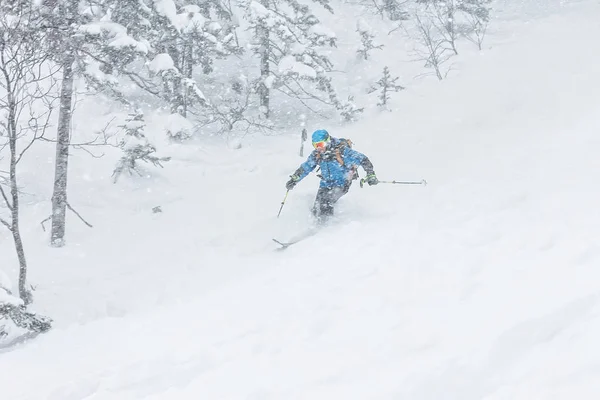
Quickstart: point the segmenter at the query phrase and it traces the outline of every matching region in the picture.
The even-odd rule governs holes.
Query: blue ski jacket
[[[333,187],[343,187],[356,177],[356,169],[361,165],[368,174],[374,174],[373,166],[367,156],[350,148],[351,143],[344,139],[338,139],[332,137],[330,147],[327,151],[320,153],[316,150],[311,153],[308,158],[298,169],[294,174],[299,182],[304,178],[318,166],[320,166],[320,187],[332,188]]]

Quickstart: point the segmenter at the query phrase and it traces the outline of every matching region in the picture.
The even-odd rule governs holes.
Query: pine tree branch
[[[291,88],[286,84],[283,85],[292,91],[293,95],[289,93],[280,89],[276,89],[290,98],[299,100],[305,107],[317,115],[318,115],[324,118],[327,118],[327,116],[314,109],[307,104],[304,100],[308,100],[313,99],[315,98],[313,97],[306,99],[304,99],[300,98],[298,94]],[[324,104],[325,102],[321,100]]]
[[[160,90],[156,88],[151,87],[148,83],[148,81],[143,78],[138,74],[132,71],[128,71],[124,69],[118,69],[119,72],[126,76],[135,84],[142,89],[153,95],[160,97]],[[110,65],[105,61],[91,52],[81,49],[82,53],[90,57],[96,61],[105,65]]]

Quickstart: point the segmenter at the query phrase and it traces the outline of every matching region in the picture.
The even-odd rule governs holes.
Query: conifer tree
[[[260,75],[255,84],[259,95],[262,114],[268,118],[271,110],[271,91],[276,90],[307,105],[306,100],[316,100],[329,105],[339,106],[339,101],[327,73],[332,69],[333,65],[329,58],[319,50],[324,47],[334,47],[336,43],[336,36],[322,25],[309,6],[294,0],[251,0],[248,5],[246,15],[253,34],[252,50],[260,60]],[[327,10],[333,12],[328,0],[315,1]]]
[[[405,88],[400,85],[396,84],[398,77],[392,77],[387,66],[383,69],[383,76],[376,83],[377,87],[372,88],[371,92],[378,90],[382,90],[379,96],[379,101],[377,105],[381,107],[386,107],[389,101],[390,97],[390,92],[397,92]]]
[[[159,157],[155,155],[156,149],[148,140],[144,133],[145,125],[143,113],[141,111],[137,111],[130,115],[125,124],[121,126],[125,132],[125,137],[119,144],[124,153],[117,165],[113,173],[114,181],[116,183],[121,174],[125,171],[131,175],[135,172],[141,176],[138,165],[140,161],[154,165],[163,168],[162,162],[169,161],[171,157]]]
[[[384,45],[378,45],[374,44],[373,39],[376,37],[373,33],[372,29],[365,20],[361,18],[357,23],[357,31],[361,38],[361,47],[357,52],[359,57],[365,60],[369,60],[369,52],[375,49],[382,49]]]

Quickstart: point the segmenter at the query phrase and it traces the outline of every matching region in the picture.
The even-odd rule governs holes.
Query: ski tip
[[[286,248],[291,244],[287,243],[284,243],[278,240],[273,238],[272,240],[276,243],[280,245],[284,248]]]
[[[283,251],[287,249],[291,244],[289,243],[285,243],[280,241],[276,239],[271,239],[281,247],[276,248],[275,251]]]

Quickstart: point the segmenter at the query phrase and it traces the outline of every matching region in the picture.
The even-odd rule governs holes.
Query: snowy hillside
[[[164,169],[152,170],[148,177],[113,183],[110,177],[117,152],[96,161],[83,152],[72,153],[69,198],[93,228],[69,214],[68,246],[52,249],[38,223],[48,217],[53,146],[35,148],[22,172],[25,201],[23,231],[29,257],[31,283],[36,287],[34,309],[54,319],[52,331],[0,351],[0,398],[13,400],[254,399],[412,399],[416,400],[595,399],[600,395],[600,271],[600,213],[598,207],[600,104],[599,2],[595,1],[500,1],[496,2],[495,21],[481,53],[473,47],[457,58],[448,79],[402,77],[406,89],[393,97],[392,112],[372,110],[355,124],[306,125],[309,131],[324,127],[337,137],[352,138],[356,149],[370,156],[380,180],[427,180],[428,186],[381,185],[361,189],[356,184],[339,203],[337,221],[315,235],[281,252],[271,238],[286,240],[306,229],[318,179],[311,174],[290,193],[280,218],[276,218],[288,177],[302,161],[298,126],[273,136],[252,135],[225,143],[219,138],[205,138],[183,144],[160,143],[162,114],[148,115],[149,136],[161,144],[161,152],[173,158]],[[111,114],[85,119],[97,109],[110,110],[106,103],[84,100],[75,130],[102,128]],[[0,267],[15,281],[18,273],[9,236],[0,230]],[[397,70],[417,68],[387,44],[390,64]],[[374,77],[380,73],[379,65],[363,73]]]

